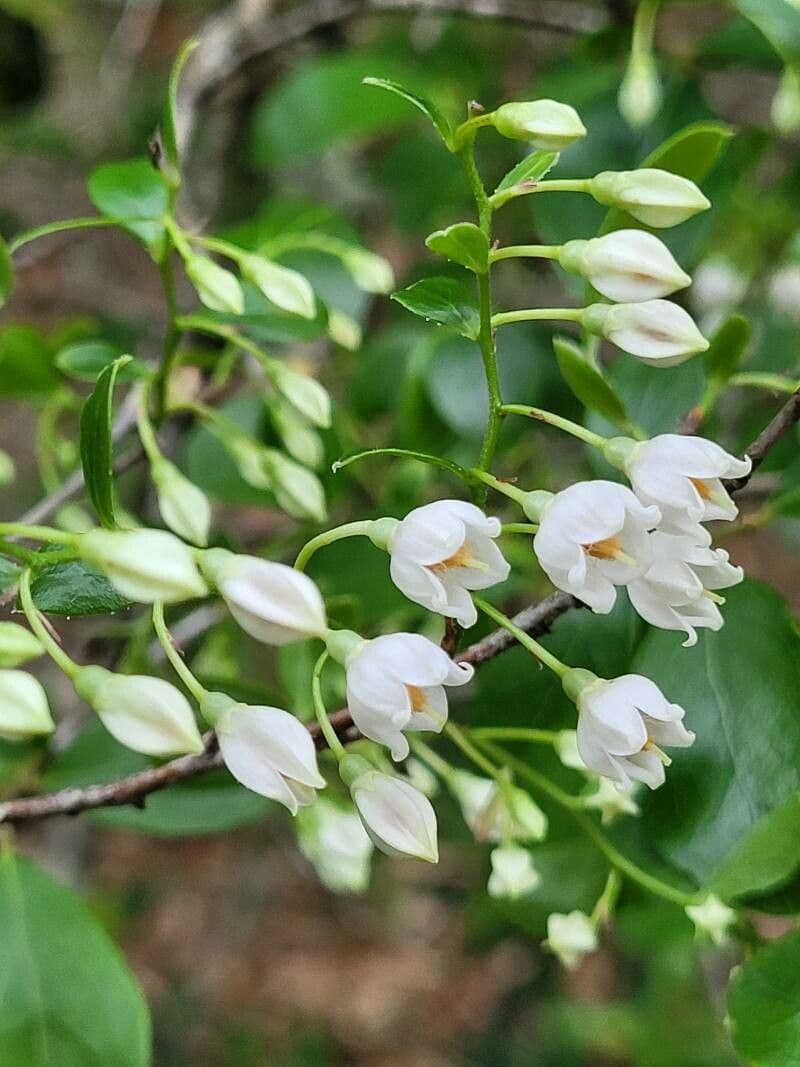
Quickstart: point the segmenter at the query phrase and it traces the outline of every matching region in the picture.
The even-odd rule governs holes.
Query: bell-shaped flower
[[[729,939],[731,927],[735,924],[737,917],[736,911],[726,905],[715,894],[710,894],[699,904],[686,906],[685,911],[690,920],[694,923],[697,934],[708,937],[714,944],[720,946],[725,944]]]
[[[600,334],[624,351],[638,357],[642,362],[659,367],[670,367],[684,362],[692,356],[707,349],[708,344],[689,314],[677,304],[666,300],[656,299],[633,303],[609,304],[593,304],[583,310],[582,323],[589,332]]]
[[[487,886],[487,890],[490,896],[497,899],[509,899],[516,900],[530,895],[540,883],[541,878],[534,865],[532,857],[528,850],[513,844],[504,844],[494,849],[490,856],[492,869]]]
[[[377,771],[360,757],[348,756],[340,763],[340,772],[347,782],[357,811],[367,833],[377,848],[389,855],[406,855],[433,863],[438,862],[437,823],[434,810],[428,798],[403,778]],[[355,773],[348,773],[352,767]]]
[[[582,911],[575,910],[567,914],[553,913],[547,919],[547,938],[542,945],[555,955],[566,968],[573,969],[579,965],[585,955],[596,951],[598,944],[596,926],[592,919]]]
[[[657,507],[643,505],[628,488],[604,479],[577,483],[556,494],[544,509],[533,545],[540,564],[554,585],[578,598],[598,613],[605,614],[611,611],[616,599],[616,586],[626,584],[645,573],[651,561],[649,531],[657,525],[661,515]]]
[[[604,777],[593,778],[597,788],[592,792],[581,797],[584,807],[591,810],[600,811],[602,825],[612,824],[620,815],[636,816],[640,814],[640,808],[633,795],[636,785],[625,787]]]
[[[38,680],[26,672],[12,669],[2,669],[0,673],[0,738],[7,740],[28,740],[38,736],[50,734],[55,728],[51,715],[46,694]]]
[[[167,603],[205,596],[209,591],[197,567],[192,550],[177,537],[165,531],[145,529],[118,531],[96,529],[82,535],[78,543],[82,559],[103,571],[121,594],[133,601],[144,603],[159,601]]]
[[[489,518],[476,506],[459,500],[440,500],[413,510],[395,527],[388,544],[391,557],[390,574],[396,586],[410,599],[442,615],[455,618],[461,626],[471,626],[477,621],[477,612],[468,591],[485,589],[505,580],[510,569],[495,542],[501,531],[501,522],[496,518]]]
[[[305,638],[322,636],[327,630],[326,612],[320,592],[314,582],[305,574],[286,565],[246,555],[238,555],[219,549],[212,549],[201,556],[201,566],[208,579],[215,585],[237,623],[255,639],[270,645],[281,645]]]
[[[507,782],[501,785],[497,782],[460,769],[453,771],[447,782],[449,788],[459,803],[465,821],[478,842],[539,841],[545,837],[547,829],[547,818],[528,792]]]
[[[173,464],[160,456],[151,466],[151,473],[157,494],[159,511],[166,525],[181,538],[193,544],[203,546],[207,545],[211,518],[211,505],[208,497]]]
[[[354,723],[363,735],[388,747],[394,760],[404,759],[410,751],[404,731],[441,731],[447,721],[448,705],[445,686],[461,686],[470,681],[474,672],[472,666],[455,662],[437,645],[421,635],[401,633],[381,636],[360,644],[347,662],[347,704]]]
[[[610,300],[630,303],[641,302],[665,296],[689,285],[692,279],[680,267],[665,244],[651,233],[638,229],[621,229],[593,239],[569,241],[561,247],[558,258],[562,267],[586,278],[597,291]]]
[[[710,535],[703,527],[696,525],[693,533],[672,534],[657,530],[651,534],[653,561],[645,574],[628,585],[628,594],[633,606],[640,616],[652,625],[669,630],[683,630],[687,635],[684,647],[693,646],[697,641],[696,627],[704,627],[716,631],[722,627],[724,621],[716,604],[722,600],[711,592],[736,585],[744,578],[742,568],[730,565],[728,552],[710,547]]]
[[[526,141],[542,150],[559,152],[577,140],[585,136],[587,131],[575,109],[569,105],[548,99],[524,102],[511,102],[503,105],[487,117],[498,133],[508,138]]]
[[[294,816],[300,807],[311,804],[315,798],[315,790],[323,788],[326,784],[319,771],[315,747],[310,734],[300,721],[287,711],[269,706],[253,706],[232,702],[218,716],[215,727],[222,757],[230,773],[249,790],[284,804]]]
[[[700,437],[672,434],[663,434],[637,444],[630,452],[625,467],[627,475],[636,494],[644,503],[657,505],[662,513],[662,528],[680,531],[692,531],[696,523],[714,520],[733,520],[739,511],[723,485],[722,479],[742,477],[750,473],[752,465],[750,458],[738,459],[713,442]]]
[[[44,654],[44,648],[38,639],[26,628],[16,623],[4,621],[0,623],[0,668],[15,668]]]
[[[297,836],[300,850],[315,869],[322,883],[334,893],[363,893],[369,885],[373,845],[357,813],[321,796],[311,806],[303,808],[297,814]]]
[[[653,789],[663,784],[665,777],[664,766],[671,762],[661,747],[689,747],[695,738],[683,725],[684,709],[678,705],[668,702],[654,682],[640,675],[628,674],[612,680],[595,679],[582,687],[577,695],[578,717],[577,740],[581,758],[592,771],[628,786],[632,780],[641,781]]]
[[[117,674],[97,666],[83,667],[75,677],[75,690],[95,711],[110,734],[123,745],[137,752],[160,758],[203,751],[203,744],[189,701],[175,686],[165,680],[151,676]]]
[[[644,168],[632,171],[620,172],[605,171],[589,180],[589,189],[592,196],[602,205],[622,209],[647,226],[662,228],[674,226],[709,208],[710,202],[693,182],[685,177],[655,168]]]

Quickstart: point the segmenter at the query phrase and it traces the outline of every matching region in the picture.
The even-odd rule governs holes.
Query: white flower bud
[[[562,964],[569,969],[577,967],[585,955],[595,951],[598,945],[596,928],[590,917],[581,911],[575,910],[568,914],[551,913],[547,921],[547,938],[542,945],[559,958]]]
[[[50,712],[47,697],[43,688],[36,678],[22,671],[5,669],[0,671],[0,738],[7,740],[26,740],[42,735],[50,734],[55,728]]]
[[[633,787],[626,788],[601,776],[597,781],[597,787],[596,791],[582,798],[585,808],[600,811],[602,825],[612,824],[620,815],[638,816],[640,809],[632,795]]]
[[[275,388],[306,418],[320,428],[328,428],[331,423],[331,401],[327,390],[315,379],[291,369],[283,363],[275,363],[269,372]]]
[[[333,892],[361,894],[370,885],[371,859],[374,847],[357,814],[323,797],[319,797],[313,805],[300,809],[297,818],[297,834],[300,851],[314,867],[322,883]]]
[[[103,668],[94,666],[81,669],[75,679],[75,690],[97,713],[105,727],[117,741],[134,751],[160,758],[203,751],[203,743],[189,702],[177,688],[165,680],[149,676],[116,674]]]
[[[279,645],[306,638],[323,636],[327,629],[325,607],[317,586],[307,575],[286,565],[250,556],[233,554],[221,549],[212,549],[202,555],[201,565],[206,576],[217,588],[234,618],[247,633],[266,644]]]
[[[211,505],[207,496],[174,465],[169,461],[161,458],[151,465],[151,473],[157,493],[159,510],[166,525],[181,538],[191,543],[203,546],[207,545],[211,515]]]
[[[448,786],[458,801],[465,821],[478,842],[525,841],[538,841],[544,838],[547,828],[547,818],[531,797],[528,792],[509,783],[501,787],[498,783],[463,770],[455,770],[448,781]]]
[[[504,104],[491,114],[491,123],[502,136],[529,142],[539,149],[559,152],[587,134],[586,130],[577,112],[569,105],[548,99],[526,102],[515,102]]]
[[[324,445],[318,432],[300,412],[280,395],[273,395],[264,399],[275,431],[289,455],[307,467],[320,468],[324,457]]]
[[[781,134],[786,135],[794,133],[800,126],[800,72],[795,66],[787,65],[782,76],[779,86],[771,105],[771,117],[775,126]]]
[[[589,192],[602,205],[622,209],[644,224],[656,228],[663,228],[676,225],[709,208],[710,202],[693,182],[679,175],[655,168],[643,168],[638,170],[621,172],[605,171],[590,179]]]
[[[14,668],[40,656],[44,653],[44,648],[36,637],[23,626],[10,622],[0,622],[0,668]]]
[[[618,96],[618,105],[620,112],[630,126],[637,129],[648,125],[658,113],[662,98],[661,85],[657,69],[651,53],[633,50]]]
[[[365,829],[377,848],[390,855],[406,855],[433,863],[438,862],[437,825],[435,812],[429,800],[408,782],[400,778],[377,771],[360,757],[347,756],[340,765],[340,773],[349,786],[354,803]]]
[[[582,321],[587,331],[601,334],[620,348],[653,366],[668,367],[682,363],[695,354],[705,351],[710,346],[688,313],[677,304],[656,298],[639,303],[605,304],[593,304],[585,309]]]
[[[208,590],[196,566],[192,550],[170,532],[146,529],[127,531],[112,531],[96,529],[81,536],[79,545],[82,558],[103,571],[122,595],[136,602],[150,603],[156,601],[173,602],[205,596]]]
[[[372,293],[390,293],[395,285],[394,273],[391,265],[385,258],[365,249],[353,246],[343,250],[341,258],[344,265],[350,273],[356,285],[362,290]]]
[[[562,267],[585,277],[598,292],[612,301],[635,303],[665,296],[690,284],[692,278],[681,269],[664,243],[647,231],[636,229],[616,230],[597,239],[568,241],[560,250],[559,261]]]
[[[324,491],[318,477],[305,467],[290,459],[282,453],[273,449],[264,449],[262,453],[262,463],[269,485],[280,507],[294,517],[322,523],[326,518],[327,512]]]
[[[729,933],[737,918],[737,913],[713,894],[709,894],[701,904],[686,906],[685,910],[687,915],[694,924],[698,935],[705,935],[715,944],[719,946],[725,944],[729,939]]]
[[[541,879],[533,864],[533,860],[529,851],[516,845],[504,845],[494,849],[491,854],[492,871],[487,886],[488,893],[492,898],[516,900],[530,895],[540,883]]]
[[[316,302],[314,292],[308,280],[298,272],[257,255],[248,255],[240,258],[240,267],[243,277],[254,285],[277,307],[286,312],[312,320],[316,314]]]
[[[211,310],[240,315],[244,312],[244,297],[238,280],[234,274],[220,266],[210,258],[199,255],[189,255],[185,260],[185,268],[187,276],[194,286],[202,303]]]

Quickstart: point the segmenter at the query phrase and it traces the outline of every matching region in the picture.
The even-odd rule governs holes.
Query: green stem
[[[188,239],[190,243],[198,244],[210,251],[217,252],[226,258],[238,263],[249,254],[246,250],[227,241],[218,238],[208,237],[197,235],[190,235]]]
[[[519,245],[517,246],[507,246],[490,251],[489,259],[490,263],[513,258],[539,258],[553,260],[557,259],[562,247],[558,245]]]
[[[161,453],[153,427],[149,417],[148,410],[149,389],[148,384],[144,383],[141,389],[137,409],[137,427],[142,445],[150,463],[158,462],[161,458]]]
[[[30,584],[31,574],[30,569],[26,569],[21,572],[19,583],[19,599],[25,615],[32,630],[50,657],[69,678],[73,678],[80,668],[62,649],[43,622],[39,612],[33,601]]]
[[[632,54],[638,57],[652,55],[655,23],[660,0],[640,0],[634,14],[631,50]]]
[[[163,419],[166,409],[169,379],[177,359],[183,330],[178,326],[178,310],[172,260],[173,243],[168,242],[160,267],[163,288],[167,307],[168,321],[164,342],[160,366],[154,378],[156,405],[156,424],[160,424]]]
[[[497,478],[486,471],[476,468],[471,468],[467,473],[472,477],[480,481],[487,486],[497,491],[515,501],[519,504],[528,495],[526,491],[508,482]]]
[[[503,524],[501,532],[504,534],[523,534],[532,535],[538,532],[539,527],[538,524],[532,523],[519,522],[517,523],[509,523]]]
[[[622,878],[616,867],[612,867],[608,875],[605,886],[592,911],[591,918],[597,924],[606,925],[610,920],[622,887]]]
[[[492,605],[478,597],[473,597],[476,607],[508,632],[539,660],[559,677],[563,677],[570,668],[553,655],[538,642]]]
[[[559,737],[559,731],[521,727],[474,727],[469,730],[470,736],[478,740],[499,740],[518,741],[551,745],[556,743]]]
[[[473,744],[462,730],[451,721],[445,728],[446,734],[462,751],[473,763],[495,780],[500,780],[502,776],[502,770],[493,763]]]
[[[492,124],[493,115],[492,111],[475,115],[459,125],[454,132],[453,137],[453,147],[456,152],[462,152],[465,146],[473,141],[478,129],[485,126]]]
[[[413,735],[409,739],[410,746],[415,755],[421,759],[445,782],[449,782],[454,772],[454,768],[428,745],[417,736]]]
[[[564,321],[581,322],[585,308],[532,308],[515,311],[501,312],[493,315],[491,320],[493,328],[497,328],[503,325],[527,321]]]
[[[175,646],[165,621],[163,603],[159,601],[153,604],[152,615],[154,628],[159,641],[169,662],[187,689],[198,703],[202,702],[207,695],[207,691],[199,682],[185,663]]]
[[[506,414],[518,415],[535,419],[560,429],[602,451],[609,439],[582,426],[570,420],[551,412],[526,405],[508,404],[502,406],[502,411]]]
[[[62,544],[77,544],[79,540],[79,535],[57,530],[49,527],[19,523],[0,523],[0,536],[21,537],[44,542]]]
[[[321,684],[321,673],[329,657],[328,651],[324,651],[318,659],[314,668],[312,679],[312,698],[316,717],[323,735],[331,751],[339,763],[345,756],[345,750],[334,729],[329,719],[322,695]]]
[[[121,225],[117,220],[101,216],[97,216],[55,221],[23,232],[9,241],[8,246],[9,250],[12,254],[25,245],[37,239],[62,232],[92,228],[97,228]]]
[[[578,192],[591,194],[591,179],[559,179],[557,180],[541,181],[533,183],[522,183],[509,189],[494,194],[490,199],[492,208],[499,208],[510,200],[520,196],[544,192]]]
[[[316,551],[345,538],[357,536],[369,536],[373,520],[360,520],[351,522],[324,532],[309,540],[300,550],[294,564],[296,570],[303,571]]]

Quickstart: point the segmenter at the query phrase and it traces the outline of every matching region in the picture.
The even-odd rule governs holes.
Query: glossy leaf
[[[413,313],[429,321],[454,328],[462,335],[473,340],[477,338],[479,330],[479,316],[478,309],[471,295],[463,285],[454,279],[442,276],[437,276],[424,279],[397,293],[393,294],[392,298]]]
[[[426,239],[426,245],[430,250],[451,260],[476,273],[485,273],[488,269],[489,241],[481,229],[473,223],[461,222],[430,234]]]
[[[495,193],[500,193],[524,182],[535,182],[540,180],[558,163],[559,153],[537,150],[528,155],[509,171],[495,189]]]
[[[800,1047],[800,931],[795,931],[757,952],[743,963],[735,973],[729,989],[728,1010],[734,1044],[746,1061],[754,1067],[791,1067],[797,1063]]]
[[[452,143],[452,131],[450,123],[437,106],[397,82],[382,78],[367,77],[362,80],[364,85],[381,88],[406,100],[428,117],[440,134],[448,148]]]
[[[0,236],[0,309],[5,304],[10,294],[13,287],[14,277],[14,270],[11,255],[5,241]]]
[[[82,561],[76,560],[47,566],[38,571],[31,586],[34,603],[43,613],[67,616],[78,616],[113,613],[129,607],[131,603],[117,591],[103,574]]]
[[[164,249],[165,233],[164,219],[169,207],[169,187],[163,176],[151,166],[147,160],[139,159],[102,165],[93,171],[88,181],[88,191],[91,200],[102,214],[117,221],[120,225],[142,241],[155,259],[159,259]]]
[[[122,354],[119,348],[107,341],[84,341],[64,347],[56,356],[55,363],[59,370],[79,380],[95,382],[102,371],[116,360]],[[118,369],[117,380],[122,381],[146,377],[150,373],[148,367],[142,361],[132,358],[129,362]]]
[[[80,445],[81,459],[88,494],[102,524],[110,529],[116,526],[114,503],[112,431],[113,409],[113,392],[117,372],[131,360],[131,356],[121,356],[103,370],[98,378],[94,391],[85,401],[80,418]]]
[[[749,323],[742,315],[734,314],[729,317],[716,331],[711,339],[709,347],[703,355],[703,360],[706,377],[717,386],[723,386],[737,370],[750,340],[751,332]]]
[[[586,408],[596,411],[609,421],[622,428],[627,428],[629,424],[624,404],[612,387],[595,367],[588,362],[578,346],[566,338],[555,337],[553,343],[560,371],[570,389]]]
[[[800,794],[794,794],[781,806],[763,817],[738,847],[734,850],[714,877],[711,888],[717,895],[726,900],[751,897],[778,889],[787,884],[800,868]]]
[[[732,6],[759,29],[780,55],[788,62],[800,62],[800,15],[791,0],[784,0],[784,3],[771,3],[764,0],[732,0]]]
[[[0,926],[3,931],[3,981],[0,985],[0,1063],[31,1067],[146,1067],[150,1062],[150,1024],[146,1002],[115,946],[76,897],[28,860],[6,851],[0,858]]]

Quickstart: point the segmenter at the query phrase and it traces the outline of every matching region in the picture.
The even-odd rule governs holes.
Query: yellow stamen
[[[671,758],[658,746],[649,738],[643,747],[642,751],[650,751],[654,752],[665,767],[669,767],[672,762]]]
[[[603,560],[616,560],[635,566],[636,562],[631,556],[624,552],[620,543],[616,535],[602,540],[584,545],[582,545],[584,552],[591,557]]]
[[[405,685],[408,692],[412,707],[412,711],[419,713],[424,712],[428,710],[427,698],[425,692],[422,688],[412,685]]]
[[[700,496],[705,501],[713,500],[714,495],[712,489],[707,482],[702,479],[689,477],[689,479],[692,484]]]
[[[444,571],[454,568],[470,568],[480,570],[489,570],[488,564],[473,557],[470,552],[469,548],[465,542],[453,555],[445,559],[429,566],[432,571]]]

